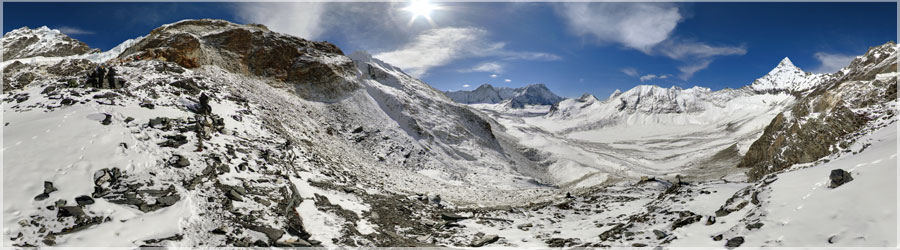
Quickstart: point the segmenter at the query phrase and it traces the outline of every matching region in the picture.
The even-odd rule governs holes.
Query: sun
[[[433,10],[441,9],[436,5],[431,3],[427,0],[412,0],[408,6],[402,9],[402,10],[410,12],[412,15],[410,22],[410,25],[420,16],[425,18],[428,22],[433,24],[433,22],[430,15]]]

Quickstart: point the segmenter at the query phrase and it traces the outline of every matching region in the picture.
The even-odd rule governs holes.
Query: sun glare
[[[410,22],[410,25],[420,16],[425,18],[428,22],[433,24],[432,20],[430,15],[433,10],[439,9],[439,6],[432,4],[427,0],[412,0],[409,6],[402,9],[411,13],[412,15]]]

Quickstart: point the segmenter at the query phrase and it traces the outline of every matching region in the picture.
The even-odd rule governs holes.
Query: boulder
[[[34,200],[39,201],[45,200],[45,199],[49,198],[49,194],[45,193],[42,193],[34,197]]]
[[[156,117],[158,118],[153,118],[149,120],[148,126],[152,128],[160,129],[165,130],[169,130],[171,127],[169,123],[170,123],[168,118],[164,117]]]
[[[236,191],[234,189],[230,189],[227,193],[226,191],[226,197],[231,200],[236,201],[243,201],[243,199],[241,195]]]
[[[179,134],[175,135],[171,135],[165,137],[167,140],[163,142],[158,144],[161,147],[168,147],[177,148],[183,145],[188,143],[187,137],[183,135]]]
[[[672,226],[672,230],[676,229],[680,227],[686,226],[702,220],[702,216],[693,213],[688,211],[681,211],[680,214],[680,218],[673,222]]]
[[[77,101],[73,99],[69,98],[64,98],[60,103],[61,105],[65,105],[67,106],[75,104]]]
[[[728,248],[734,248],[738,247],[744,243],[744,238],[740,236],[729,239],[728,241],[727,241],[725,246]]]
[[[448,221],[457,221],[467,219],[468,217],[463,216],[452,213],[441,213],[440,215],[441,219]]]
[[[53,183],[48,181],[45,181],[44,184],[44,193],[49,194],[53,192],[58,190],[58,189],[54,187]]]
[[[190,161],[186,157],[176,154],[174,154],[169,160],[169,165],[176,168],[182,168],[186,167],[190,165]]]
[[[75,198],[76,203],[80,206],[90,205],[95,203],[94,198],[93,200],[90,196],[84,195],[83,195]]]
[[[82,208],[78,206],[62,206],[61,208],[60,206],[57,215],[59,217],[80,217],[85,216],[85,214]]]
[[[163,206],[170,206],[175,204],[180,198],[180,196],[176,195],[167,195],[169,196],[165,196],[157,198],[156,203]]]
[[[471,246],[474,247],[481,247],[495,242],[499,240],[500,237],[497,235],[490,234],[492,235],[485,235],[479,238],[472,242]]]
[[[302,239],[294,239],[292,240],[279,241],[275,242],[275,247],[309,247],[313,246],[311,243],[306,241]]]
[[[652,232],[654,233],[657,239],[662,239],[668,236],[665,232],[658,230],[653,230]]]
[[[842,169],[833,169],[830,174],[830,178],[831,182],[830,183],[829,188],[835,188],[840,186],[853,180],[851,173],[848,172]]]
[[[112,116],[109,114],[105,114],[104,113],[105,117],[101,122],[102,125],[110,125],[112,122]]]
[[[224,228],[225,227],[220,227],[210,231],[211,233],[221,235],[225,235],[227,233]]]
[[[248,229],[259,232],[265,234],[270,241],[275,242],[279,239],[284,235],[284,231],[279,229],[275,229],[267,227],[261,226],[249,226]]]
[[[545,241],[545,242],[549,247],[554,248],[558,248],[569,247],[577,245],[581,243],[580,239],[574,238],[552,238],[550,239]]]

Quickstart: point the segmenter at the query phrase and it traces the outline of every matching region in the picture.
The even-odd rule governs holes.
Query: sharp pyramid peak
[[[784,74],[788,72],[794,72],[790,74],[799,73],[801,74],[806,72],[794,65],[792,61],[787,57],[784,57],[775,68],[772,69],[769,73],[769,75],[777,75]]]
[[[780,61],[779,66],[790,67],[796,67],[788,57],[785,57]]]

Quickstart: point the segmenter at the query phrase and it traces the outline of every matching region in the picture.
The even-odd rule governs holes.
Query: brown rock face
[[[293,85],[297,94],[304,98],[321,99],[334,99],[359,87],[355,80],[355,66],[335,45],[325,42],[314,42],[291,36],[273,32],[260,25],[238,25],[226,21],[205,19],[184,21],[155,29],[142,41],[120,55],[125,60],[143,60],[154,59],[174,62],[186,68],[197,68],[203,65],[215,65],[231,72],[272,78]]]

